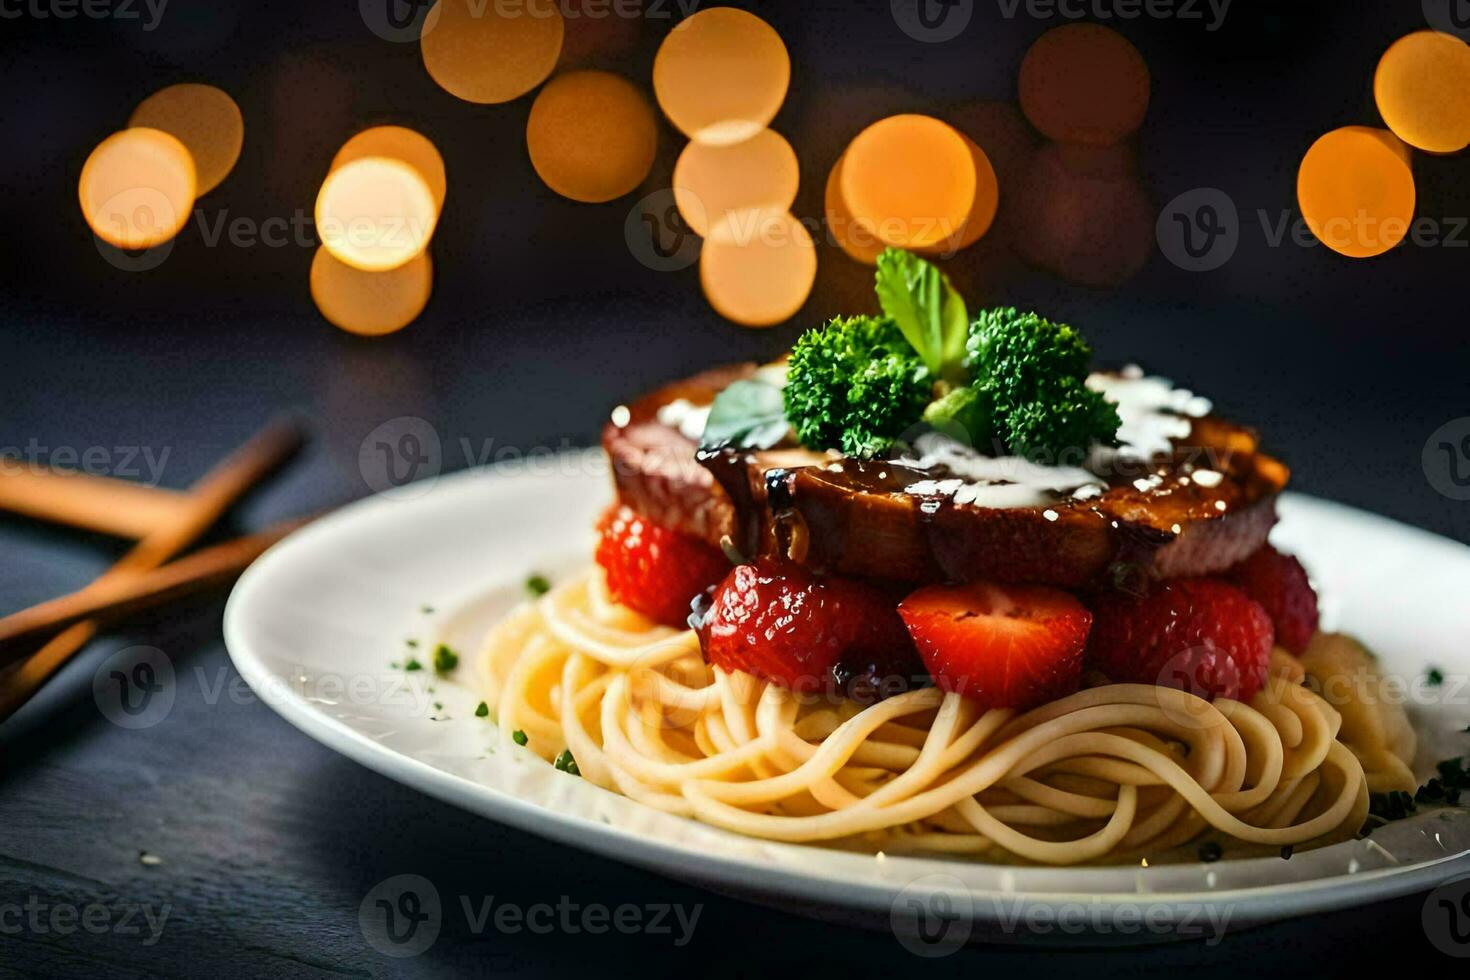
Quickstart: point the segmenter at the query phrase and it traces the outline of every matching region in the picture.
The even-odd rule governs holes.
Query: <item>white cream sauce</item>
[[[702,438],[711,409],[711,405],[696,405],[686,399],[678,398],[662,406],[657,410],[656,417],[659,423],[677,430],[688,439],[697,442]]]
[[[1086,467],[1038,464],[1020,457],[991,457],[939,433],[927,433],[915,440],[916,457],[898,460],[903,465],[922,470],[944,467],[953,476],[915,481],[904,489],[908,494],[949,497],[956,503],[996,508],[1041,506],[1067,494],[1078,501],[1094,498],[1105,492],[1107,486],[1096,475],[1117,457],[1140,461],[1170,451],[1172,441],[1189,437],[1193,419],[1210,413],[1211,402],[1162,378],[1147,376],[1136,366],[1129,366],[1119,375],[1092,374],[1087,384],[1117,404],[1121,423],[1118,447],[1093,446]],[[1152,488],[1154,477],[1140,479],[1141,490]]]

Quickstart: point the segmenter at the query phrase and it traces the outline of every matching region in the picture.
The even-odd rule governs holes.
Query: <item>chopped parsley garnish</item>
[[[528,743],[528,735],[522,730],[517,729],[512,734],[512,739],[517,745],[524,746]]]
[[[1370,794],[1369,821],[1362,832],[1366,833],[1385,822],[1402,819],[1416,812],[1419,804],[1430,805],[1459,805],[1462,795],[1470,792],[1470,773],[1463,756],[1440,761],[1436,767],[1438,775],[1430,779],[1413,794],[1403,791]]]
[[[1219,843],[1212,841],[1207,841],[1198,846],[1197,853],[1199,858],[1202,862],[1211,863],[1218,861],[1223,855],[1223,849]]]
[[[1436,687],[1440,686],[1444,683],[1445,677],[1441,669],[1437,667],[1430,667],[1427,672],[1425,679],[1427,684],[1432,687]]]
[[[434,669],[436,673],[445,674],[453,670],[458,666],[459,660],[458,654],[445,644],[441,643],[436,646],[434,654]]]
[[[576,776],[580,776],[580,771],[570,749],[564,749],[558,756],[554,763],[554,767],[558,770]]]
[[[1417,790],[1414,798],[1416,803],[1458,805],[1462,794],[1470,790],[1470,770],[1466,769],[1463,756],[1441,761],[1437,766],[1438,775],[1432,778]]]
[[[540,597],[550,591],[551,587],[551,583],[547,577],[538,573],[533,573],[525,580],[525,587],[528,593],[535,597]]]
[[[411,649],[417,649],[419,645],[419,641],[415,638],[406,638],[404,642],[407,647]]]
[[[475,711],[475,716],[482,718],[487,717],[489,713],[488,703],[481,701]]]
[[[420,608],[421,613],[428,615],[428,614],[432,614],[436,611],[433,606],[424,603]]]
[[[404,670],[410,672],[423,670],[423,665],[415,658],[410,658],[404,665]]]

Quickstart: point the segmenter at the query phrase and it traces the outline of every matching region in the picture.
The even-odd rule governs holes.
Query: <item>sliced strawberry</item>
[[[1093,616],[1069,593],[1045,587],[1006,585],[977,581],[958,586],[929,586],[912,593],[899,604],[899,612],[936,684],[947,691],[957,692],[990,708],[1027,708],[1071,693],[1079,687],[1084,646]]]
[[[1093,603],[1095,620],[1087,646],[1087,663],[1113,681],[1152,684],[1183,689],[1210,700],[1218,696],[1246,702],[1261,688],[1267,672],[1274,631],[1270,619],[1261,605],[1230,584],[1210,577],[1157,582],[1142,596],[1108,592]]]
[[[1319,617],[1317,596],[1300,561],[1294,557],[1280,553],[1268,544],[1226,572],[1224,577],[1261,605],[1274,624],[1277,643],[1295,653],[1303,653],[1318,628]]]
[[[730,565],[721,551],[700,540],[655,524],[626,506],[616,506],[606,513],[599,524],[600,539],[595,558],[605,571],[609,592],[615,600],[665,625],[680,627],[687,625],[692,600],[727,573]]]
[[[743,671],[799,691],[814,691],[836,685],[850,689],[856,679],[864,688],[886,694],[905,687],[921,669],[892,599],[864,583],[833,577],[818,577],[799,564],[768,558],[734,568],[716,590],[698,628],[707,661],[728,671]]]

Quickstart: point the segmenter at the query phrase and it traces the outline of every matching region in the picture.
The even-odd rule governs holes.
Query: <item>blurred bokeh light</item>
[[[950,255],[973,244],[988,232],[996,215],[999,201],[999,187],[996,173],[986,153],[978,144],[961,134],[970,152],[974,166],[975,178],[975,188],[970,211],[954,232],[932,245],[921,250],[938,255]]]
[[[1431,31],[1420,31],[1402,38],[1389,47],[1378,64],[1374,79],[1375,98],[1384,121],[1396,136],[1412,146],[1435,153],[1455,153],[1470,144],[1470,45],[1455,36]]]
[[[434,80],[449,93],[466,101],[483,104],[506,103],[531,91],[553,72],[561,53],[565,24],[556,0],[522,0],[509,4],[478,0],[438,0],[425,19],[420,43],[425,67]]]
[[[433,190],[417,170],[400,160],[374,156],[348,162],[329,173],[316,199],[315,216],[317,231],[325,247],[339,260],[364,271],[382,271],[399,267],[425,251],[437,221],[437,208]]]
[[[860,132],[845,151],[839,187],[848,214],[887,244],[907,248],[926,248],[944,241],[963,227],[975,203],[977,179],[975,161],[969,141],[945,122],[920,114],[904,114],[881,119]]]
[[[730,213],[714,223],[703,244],[700,260],[700,279],[709,304],[725,318],[745,326],[762,327],[781,323],[796,314],[809,296],[816,276],[817,260],[814,242],[806,228],[790,213],[755,209]]]
[[[1114,287],[1126,281],[1142,269],[1154,249],[1155,208],[1128,160],[1132,152],[1124,148],[1095,148],[1051,142],[1037,151],[1029,174],[1019,189],[1016,224],[1018,249],[1027,260],[1071,282],[1096,287]]]
[[[220,184],[233,169],[240,156],[244,137],[244,123],[241,111],[231,96],[217,87],[203,84],[185,83],[164,88],[145,99],[137,106],[129,120],[129,126],[146,127],[169,133],[182,142],[193,157],[197,176],[197,195],[202,196]]]
[[[1090,22],[1059,26],[1042,35],[1027,52],[1020,67],[1019,90],[1021,109],[1040,133],[1053,140],[1100,144],[1115,143],[1136,131],[1144,119],[1150,96],[1150,72],[1136,48],[1118,32]]]
[[[1416,193],[1408,146],[1390,131],[1354,125],[1333,130],[1316,139],[1303,157],[1298,173],[1297,190],[1301,213],[1312,233],[1328,247],[1344,255],[1357,258],[1379,255],[1396,246],[1406,235],[1414,216]]]
[[[422,177],[433,195],[436,212],[442,211],[447,191],[446,171],[442,155],[429,139],[416,131],[402,126],[387,125],[369,128],[360,132],[347,141],[334,157],[330,169],[334,171],[347,164],[368,157],[381,157],[398,160],[410,166]]]
[[[876,264],[877,257],[887,246],[876,235],[870,227],[854,220],[843,199],[841,185],[845,156],[839,158],[830,171],[825,187],[824,206],[828,232],[845,254],[857,261],[870,265]]]
[[[193,156],[180,140],[166,132],[146,127],[132,127],[107,137],[91,153],[83,166],[78,185],[81,208],[88,225],[101,240],[122,249],[142,249],[154,247],[174,237],[186,223],[196,197],[197,179]]]
[[[316,251],[310,271],[310,291],[317,308],[327,320],[344,331],[365,336],[379,336],[397,331],[410,323],[422,312],[431,294],[433,273],[429,253],[425,250],[408,262],[394,269],[382,272],[364,272],[338,260],[323,246]]]
[[[766,22],[752,14],[734,8],[718,7],[699,11],[678,24],[659,47],[653,66],[653,82],[658,103],[672,124],[692,140],[714,144],[732,144],[748,139],[769,125],[784,101],[790,79],[790,60],[783,40]]]
[[[764,129],[749,139],[736,144],[712,145],[691,141],[685,146],[676,163],[673,175],[673,190],[681,214],[696,234],[707,235],[710,226],[730,211],[754,208],[788,211],[796,197],[799,185],[799,166],[796,154],[787,140],[774,130]]]
[[[600,203],[625,195],[638,187],[649,173],[657,150],[657,125],[653,110],[642,92],[624,77],[604,71],[584,70],[557,76],[539,92],[530,112],[526,130],[527,147],[533,167],[544,182],[560,195],[582,202]]]

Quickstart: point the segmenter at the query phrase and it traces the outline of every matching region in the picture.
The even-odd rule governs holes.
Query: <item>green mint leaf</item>
[[[969,325],[968,313],[962,297],[936,266],[910,252],[889,248],[878,257],[875,288],[882,310],[899,328],[905,338],[936,377],[957,380],[964,357]]]
[[[787,437],[789,430],[781,388],[761,381],[741,380],[733,383],[718,394],[712,405],[700,447],[707,449],[731,446],[742,449],[770,449]]]

